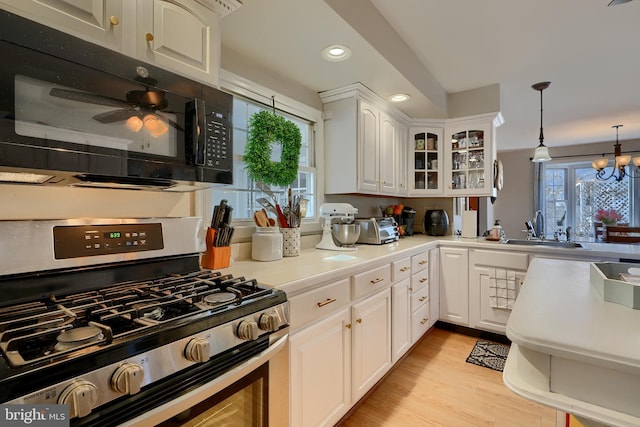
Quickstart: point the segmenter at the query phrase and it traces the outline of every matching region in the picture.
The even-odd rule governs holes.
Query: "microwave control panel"
[[[63,259],[144,251],[164,249],[162,230],[162,225],[158,223],[147,223],[143,224],[92,225],[53,226],[54,248],[55,259]]]
[[[226,161],[229,155],[229,144],[230,140],[229,135],[230,131],[226,117],[221,113],[213,111],[206,115],[206,128],[205,167],[218,168],[222,166],[226,166]]]

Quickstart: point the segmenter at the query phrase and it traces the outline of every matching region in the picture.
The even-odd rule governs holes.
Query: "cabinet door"
[[[410,306],[410,279],[407,278],[393,285],[392,290],[392,363],[394,363],[402,357],[410,347],[411,343],[411,327],[410,323],[411,319]]]
[[[407,157],[408,147],[406,142],[407,140],[407,126],[403,124],[397,124],[396,129],[396,135],[397,161],[396,169],[397,183],[397,195],[408,195],[408,180]]]
[[[219,19],[215,12],[199,4],[194,0],[182,0],[178,3],[166,0],[150,0],[139,3],[138,14],[137,52],[136,56],[141,59],[203,82],[211,86],[218,86],[219,80],[218,69],[220,50],[220,30]]]
[[[479,266],[475,265],[471,267],[469,284],[470,288],[477,288],[477,299],[470,296],[470,304],[476,305],[477,312],[470,321],[470,326],[476,329],[480,329],[505,334],[507,322],[511,313],[511,309],[496,307],[490,297],[495,295],[494,285],[496,278],[496,268],[485,266]],[[511,270],[516,293],[517,294],[523,282],[526,271]]]
[[[388,288],[352,307],[353,330],[352,346],[352,401],[357,401],[387,372],[391,365],[391,292]]]
[[[416,127],[409,130],[409,154],[408,158],[409,174],[409,195],[437,195],[443,193],[443,175],[442,170],[444,166],[442,159],[443,145],[443,130],[434,128]]]
[[[433,326],[439,318],[440,294],[440,253],[439,249],[433,249],[429,251],[429,276],[430,280],[429,289],[429,307],[430,305],[429,327]]]
[[[491,130],[490,124],[483,122],[476,122],[447,129],[447,157],[449,161],[447,165],[447,192],[452,195],[478,195],[489,194],[493,181],[493,164],[489,149]]]
[[[358,186],[360,191],[374,193],[378,193],[379,187],[378,183],[379,175],[379,165],[378,156],[379,144],[378,121],[378,110],[373,106],[365,101],[359,100],[358,123],[358,127],[359,131],[358,136],[359,153],[358,160]]]
[[[333,426],[351,406],[350,394],[351,368],[351,335],[350,310],[346,308],[332,316],[292,335],[290,340],[291,416],[291,426]]]
[[[468,250],[457,248],[446,248],[442,247],[440,251],[440,320],[467,326],[469,321],[468,280]]]
[[[382,111],[380,114],[380,130],[379,153],[378,159],[379,165],[379,185],[380,193],[394,195],[398,193],[397,172],[397,153],[398,155],[396,136],[396,122],[392,117]]]
[[[0,0],[1,8],[32,20],[107,48],[120,51],[122,43],[122,29],[124,24],[122,15],[123,5],[123,0],[87,0],[83,1],[65,0],[22,0],[18,1]]]

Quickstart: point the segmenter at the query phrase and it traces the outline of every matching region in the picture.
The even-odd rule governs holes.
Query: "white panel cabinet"
[[[393,284],[392,291],[392,363],[398,361],[408,350],[412,344],[411,333],[411,258],[407,257],[391,263],[392,277]]]
[[[381,195],[406,195],[406,120],[399,111],[395,111],[376,95],[360,84],[354,84],[347,88],[321,93],[321,97],[324,104],[325,132],[325,156],[327,169],[341,172],[325,175],[325,192],[329,194],[357,193]]]
[[[443,176],[444,160],[443,156],[444,146],[443,140],[444,130],[444,120],[440,127],[431,126],[410,127],[408,145],[409,149],[408,164],[409,172],[408,176],[409,182],[409,189],[408,191],[410,196],[435,196],[444,194],[444,180]]]
[[[438,248],[429,250],[429,306],[430,308],[429,327],[433,327],[439,319],[440,289],[440,252]]]
[[[468,249],[462,248],[440,247],[440,320],[465,326],[469,326],[468,260]]]
[[[290,342],[291,414],[291,426],[333,426],[351,406],[351,308],[345,308],[333,315],[291,336]]]
[[[353,332],[352,367],[352,398],[354,402],[361,398],[388,370],[391,366],[391,293],[389,288],[376,294],[353,306],[352,311]]]
[[[411,279],[411,330],[412,344],[416,342],[426,333],[429,328],[430,316],[429,294],[430,290],[429,277],[429,252],[425,251],[411,257],[412,272]]]
[[[0,6],[4,9],[82,39],[199,81],[211,86],[219,86],[220,47],[221,43],[220,17],[215,10],[222,9],[226,12],[240,5],[231,0],[232,6],[220,0],[208,8],[196,0],[88,0],[84,1],[64,0],[24,0],[18,1],[0,0]]]
[[[506,325],[512,309],[505,307],[510,299],[514,301],[524,280],[529,262],[529,257],[527,253],[489,250],[470,250],[469,261],[469,327],[505,334],[506,332]]]

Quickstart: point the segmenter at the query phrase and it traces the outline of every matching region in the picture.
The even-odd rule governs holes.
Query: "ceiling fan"
[[[164,91],[150,89],[146,86],[145,90],[133,90],[126,93],[125,101],[70,89],[52,88],[49,93],[51,96],[74,101],[106,106],[118,107],[116,109],[95,115],[91,118],[101,123],[108,124],[123,121],[127,122],[127,126],[138,132],[144,126],[154,133],[154,129],[158,136],[166,131],[166,126],[157,121],[164,122],[179,130],[183,130],[176,122],[161,114],[169,105]],[[165,128],[163,132],[160,131]]]
[[[609,6],[613,6],[626,3],[631,1],[633,0],[611,0],[608,5]]]

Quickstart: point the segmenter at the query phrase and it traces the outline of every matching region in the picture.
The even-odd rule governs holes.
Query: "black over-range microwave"
[[[0,182],[143,189],[162,189],[172,191],[189,191],[213,184],[232,184],[232,96],[217,89],[66,34],[7,12],[0,10],[0,57],[3,65],[0,69]]]

